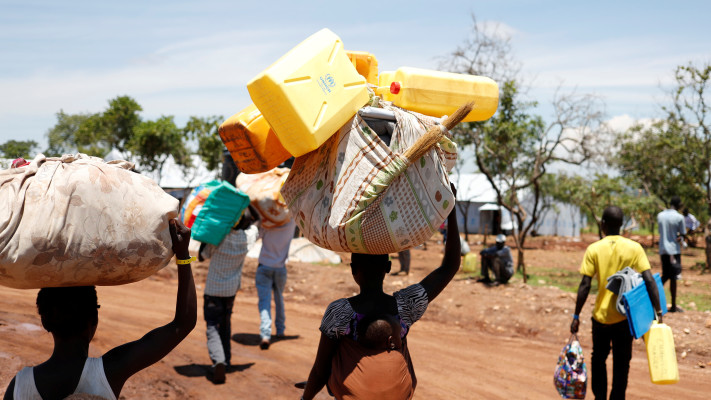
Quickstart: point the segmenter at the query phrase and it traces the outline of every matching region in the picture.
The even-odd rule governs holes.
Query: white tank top
[[[93,358],[89,357],[86,361],[77,387],[73,393],[76,394],[89,394],[103,397],[109,400],[117,400],[111,388],[105,375],[102,358]],[[16,374],[13,395],[15,400],[43,400],[36,388],[33,371],[33,367],[26,367]]]

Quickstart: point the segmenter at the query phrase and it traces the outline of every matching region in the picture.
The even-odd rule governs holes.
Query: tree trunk
[[[525,265],[524,260],[524,254],[522,246],[520,246],[519,245],[517,254],[518,258],[517,262],[518,266],[518,270],[519,268],[522,272],[524,285],[525,284],[527,283],[527,274]]]

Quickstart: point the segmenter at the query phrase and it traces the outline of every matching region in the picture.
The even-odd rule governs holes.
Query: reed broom
[[[409,165],[410,165],[423,156],[434,146],[437,145],[444,135],[444,132],[439,125],[436,125],[431,128],[410,147],[402,154],[408,161]],[[470,113],[475,103],[472,101],[461,106],[450,116],[446,120],[441,123],[447,130],[451,130],[458,124]]]

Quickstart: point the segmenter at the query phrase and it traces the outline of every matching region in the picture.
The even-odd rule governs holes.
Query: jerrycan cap
[[[400,92],[401,88],[401,83],[396,81],[397,82],[392,82],[390,86],[390,93],[393,94],[397,94]]]

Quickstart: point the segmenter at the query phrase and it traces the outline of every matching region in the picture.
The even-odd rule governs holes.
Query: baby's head
[[[358,324],[358,342],[368,348],[376,350],[388,350],[399,349],[402,344],[400,335],[401,333],[401,326],[396,316],[387,314],[381,314],[377,315],[364,317]]]

